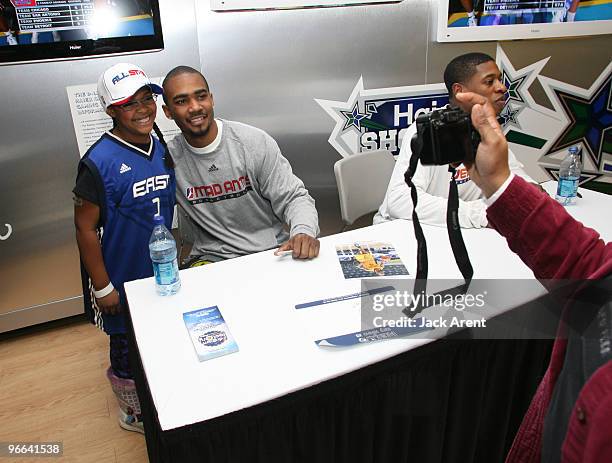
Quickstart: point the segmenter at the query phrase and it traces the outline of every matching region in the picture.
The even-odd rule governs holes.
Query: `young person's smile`
[[[148,87],[144,87],[136,92],[130,100],[120,105],[109,106],[107,111],[115,121],[115,125],[112,130],[113,133],[128,142],[135,143],[148,143],[150,139],[150,132],[152,131],[156,115],[157,107],[155,101],[155,96]]]

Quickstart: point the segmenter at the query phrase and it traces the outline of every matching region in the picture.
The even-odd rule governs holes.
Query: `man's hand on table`
[[[295,259],[311,259],[318,256],[320,244],[318,239],[312,237],[303,233],[295,235],[277,249],[274,254],[279,255],[286,251],[292,251],[292,257]]]

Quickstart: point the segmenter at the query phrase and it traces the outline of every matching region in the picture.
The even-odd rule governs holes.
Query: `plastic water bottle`
[[[580,151],[577,146],[573,146],[568,149],[568,155],[562,162],[560,166],[558,186],[556,196],[556,200],[564,206],[575,204],[577,195],[577,190],[581,172],[581,167]]]
[[[180,282],[177,258],[177,251],[175,241],[172,235],[165,226],[163,216],[158,215],[154,217],[154,228],[149,243],[150,256],[153,264],[154,275],[157,293],[164,296],[171,295],[177,293],[181,286]]]

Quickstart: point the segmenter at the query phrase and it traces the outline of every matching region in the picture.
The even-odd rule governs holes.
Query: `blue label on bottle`
[[[558,185],[557,196],[568,198],[570,198],[576,195],[577,188],[578,184],[578,180],[576,179],[563,178],[559,180]]]
[[[154,271],[156,283],[159,285],[168,285],[172,284],[176,282],[178,278],[178,265],[176,260],[165,263],[154,263]]]

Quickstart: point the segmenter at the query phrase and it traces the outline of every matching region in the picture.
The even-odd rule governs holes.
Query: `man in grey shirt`
[[[288,162],[282,155],[276,141],[263,131],[245,124],[215,118],[213,97],[206,80],[200,72],[187,66],[179,66],[168,73],[163,82],[165,104],[163,108],[167,117],[175,121],[182,133],[167,144],[174,161],[177,186],[177,201],[195,225],[191,256],[202,260],[217,261],[275,248],[277,254],[291,250],[294,258],[305,259],[316,257],[319,251],[319,242],[316,238],[319,233],[318,218],[313,199],[305,188],[303,182],[294,175]],[[283,224],[290,226],[288,234]]]

